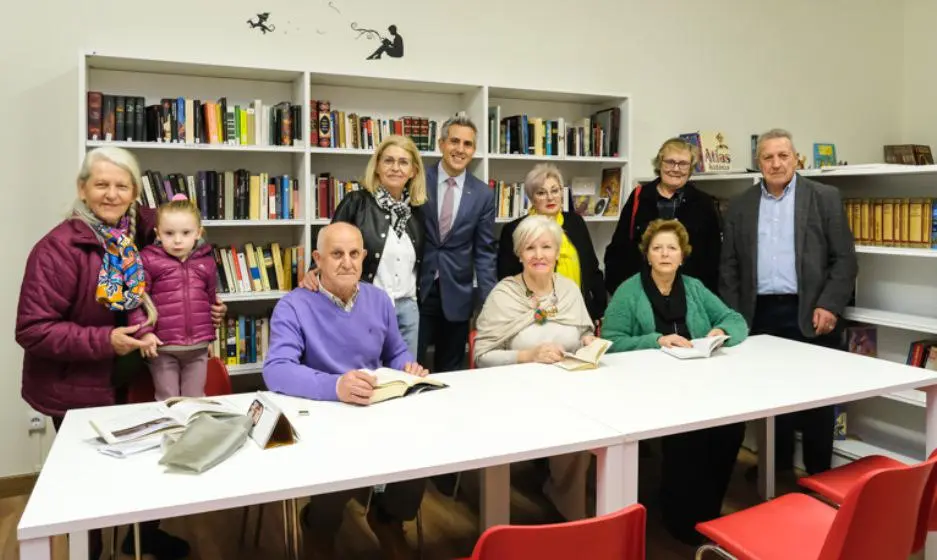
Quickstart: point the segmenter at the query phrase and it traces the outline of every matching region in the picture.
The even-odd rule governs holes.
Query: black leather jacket
[[[363,189],[347,193],[335,211],[333,222],[346,222],[356,225],[362,233],[364,241],[364,247],[367,252],[363,265],[361,280],[372,284],[376,275],[390,226],[390,214],[381,209],[371,193]],[[420,270],[424,252],[425,232],[424,219],[421,206],[411,207],[411,215],[406,227],[407,234],[413,244],[416,257],[416,271],[418,298],[419,302],[419,286]]]

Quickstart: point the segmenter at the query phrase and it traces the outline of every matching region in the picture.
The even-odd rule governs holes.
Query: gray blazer
[[[858,270],[854,241],[839,192],[836,188],[813,181],[798,174],[796,182],[795,211],[795,251],[799,304],[799,326],[805,337],[816,337],[812,321],[814,309],[820,307],[841,316],[852,295]],[[757,294],[757,258],[758,228],[761,188],[760,182],[732,200],[725,218],[720,271],[720,295],[728,305],[742,314],[751,326],[754,318]]]

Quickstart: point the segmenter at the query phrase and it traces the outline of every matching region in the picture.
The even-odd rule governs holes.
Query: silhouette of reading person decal
[[[367,57],[367,60],[380,59],[382,54],[386,53],[389,57],[399,58],[403,56],[403,38],[398,34],[396,25],[390,25],[388,29],[393,39],[381,38],[381,44],[374,53]]]

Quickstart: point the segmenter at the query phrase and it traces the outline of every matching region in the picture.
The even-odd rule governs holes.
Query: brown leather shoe
[[[376,536],[380,544],[384,558],[392,560],[411,560],[413,556],[413,552],[406,540],[405,533],[403,529],[402,523],[393,521],[386,521],[379,518],[376,507],[371,507],[367,513],[366,518],[369,526]]]

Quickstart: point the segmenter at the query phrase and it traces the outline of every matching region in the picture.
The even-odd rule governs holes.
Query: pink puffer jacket
[[[189,346],[211,341],[215,339],[215,331],[210,312],[211,305],[216,301],[217,267],[210,243],[197,246],[186,260],[182,261],[170,255],[158,244],[148,246],[141,252],[147,283],[146,290],[155,304],[158,314],[155,327],[141,328],[135,335],[140,337],[149,332],[154,332],[164,345]],[[142,306],[131,313],[130,324],[145,323],[146,315]]]

